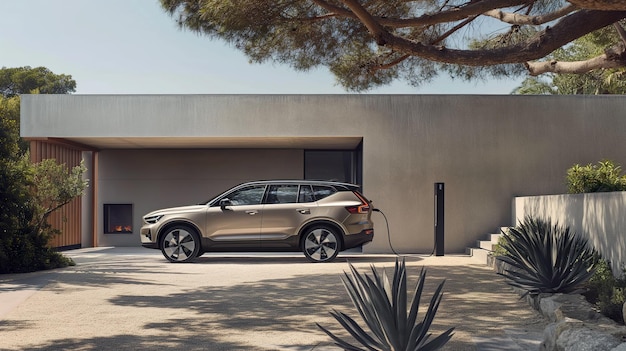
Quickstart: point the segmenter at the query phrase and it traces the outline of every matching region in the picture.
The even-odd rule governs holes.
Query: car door
[[[314,201],[311,189],[309,185],[303,185],[289,183],[285,184],[273,184],[269,186],[265,200],[265,204],[263,208],[263,217],[261,229],[261,243],[262,247],[285,247],[298,245],[297,234],[301,224],[307,221],[311,215],[311,208],[317,206]]]
[[[259,248],[259,237],[261,228],[263,207],[262,200],[264,196],[266,185],[251,185],[241,188],[239,188],[221,197],[219,201],[211,206],[207,213],[206,236],[213,241],[212,246]]]

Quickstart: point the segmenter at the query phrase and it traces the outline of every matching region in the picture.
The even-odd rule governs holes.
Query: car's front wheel
[[[167,229],[167,230],[161,237],[160,248],[165,258],[171,262],[188,262],[199,256],[201,249],[201,245],[200,238],[196,231],[188,226],[179,225]]]
[[[317,225],[307,229],[304,234],[302,241],[302,250],[307,259],[312,262],[329,262],[334,260],[341,249],[341,243],[340,238],[336,231],[328,226],[321,225]]]

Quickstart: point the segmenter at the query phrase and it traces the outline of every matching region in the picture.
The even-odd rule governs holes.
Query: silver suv
[[[250,182],[239,185],[200,205],[164,209],[151,212],[143,217],[144,224],[141,230],[142,246],[152,248],[159,248],[170,262],[188,262],[208,251],[302,251],[311,262],[329,262],[335,259],[339,251],[352,248],[371,241],[374,234],[370,201],[361,194],[358,185],[326,181],[273,180]]]

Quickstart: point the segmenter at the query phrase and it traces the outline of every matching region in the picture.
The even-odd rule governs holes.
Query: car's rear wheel
[[[171,262],[188,262],[198,257],[201,250],[201,244],[199,236],[195,230],[187,226],[182,225],[179,225],[168,228],[167,230],[161,237],[160,248],[165,258]]]
[[[341,240],[336,230],[324,225],[316,225],[307,229],[304,233],[301,245],[303,253],[309,261],[318,263],[319,262],[330,262],[334,260],[341,249]]]

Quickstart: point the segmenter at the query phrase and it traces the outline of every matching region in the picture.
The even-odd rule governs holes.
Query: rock
[[[576,294],[553,294],[555,295],[539,296],[539,302],[534,304],[539,306],[538,310],[552,321],[557,321],[566,317],[581,320],[596,320],[601,319],[604,317],[592,308],[591,304],[585,300],[584,296]]]
[[[563,331],[559,336],[556,342],[556,350],[571,351],[609,351],[618,346],[621,342],[610,335],[601,333],[585,328],[570,328]]]
[[[582,321],[566,318],[562,320],[549,324],[544,331],[544,340],[541,345],[540,350],[543,351],[548,351],[557,350],[557,341],[562,333],[567,330],[572,329],[579,329],[583,327],[583,323]]]
[[[612,351],[626,351],[626,343],[622,342],[624,343],[622,343],[616,347],[611,350]]]
[[[541,351],[626,351],[626,331],[626,327],[618,324],[596,311],[591,304],[587,302],[583,295],[575,294],[557,294],[549,295],[543,294],[526,299],[529,304],[552,322],[544,331],[544,339],[540,347]]]

